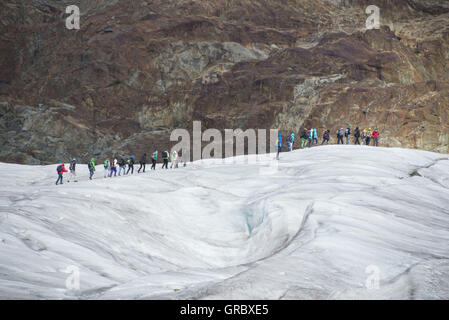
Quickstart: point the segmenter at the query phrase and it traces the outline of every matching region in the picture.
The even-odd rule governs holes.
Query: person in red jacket
[[[57,167],[58,178],[56,182],[56,184],[57,186],[60,181],[60,184],[63,184],[63,173],[65,172],[69,172],[65,169],[65,165],[63,164],[62,164]]]
[[[375,129],[372,134],[373,142],[373,146],[377,146],[376,147],[378,146],[378,141],[380,134],[378,130],[376,129]]]

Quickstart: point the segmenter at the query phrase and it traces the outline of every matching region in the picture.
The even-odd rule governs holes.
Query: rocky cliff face
[[[113,154],[141,153],[168,147],[170,131],[175,128],[191,129],[193,120],[201,120],[204,128],[277,128],[283,131],[299,131],[303,126],[336,129],[347,124],[380,129],[384,145],[418,148],[448,153],[449,145],[449,4],[446,0],[369,0],[293,0],[289,1],[269,0],[175,0],[137,0],[133,1],[99,0],[66,1],[44,0],[25,1],[8,0],[0,2],[0,161],[27,163],[51,163],[68,160],[74,156],[83,161],[92,155],[101,157]],[[81,11],[81,30],[65,29],[65,6],[77,3]],[[366,7],[372,4],[380,7],[381,30],[365,30]]]

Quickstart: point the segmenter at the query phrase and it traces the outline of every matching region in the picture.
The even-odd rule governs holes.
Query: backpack
[[[58,165],[57,170],[58,173],[61,173],[62,171],[62,165]]]
[[[92,162],[88,162],[88,168],[91,169],[92,167]]]

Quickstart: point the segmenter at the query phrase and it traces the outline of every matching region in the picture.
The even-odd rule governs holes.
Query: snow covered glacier
[[[67,299],[449,299],[449,158],[445,155],[416,150],[346,146],[327,146],[282,153],[278,163],[272,155],[259,157],[258,162],[251,156],[236,157],[222,164],[208,160],[190,163],[187,167],[174,170],[158,170],[124,177],[103,178],[103,169],[98,165],[94,181],[88,181],[87,165],[77,165],[79,182],[55,186],[56,166],[30,166],[0,163],[0,298]],[[79,288],[69,286],[79,279]]]

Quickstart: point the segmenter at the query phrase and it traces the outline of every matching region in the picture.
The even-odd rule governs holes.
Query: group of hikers
[[[365,129],[361,129],[357,126],[353,133],[349,124],[346,129],[341,128],[336,131],[337,144],[350,144],[350,140],[351,134],[354,138],[354,144],[359,145],[365,145],[369,146],[372,140],[372,145],[377,147],[380,135],[379,130]],[[118,172],[118,176],[132,174],[134,173],[135,156],[131,155],[126,161],[123,157],[104,160],[104,178],[108,177],[117,176],[117,167],[119,168]],[[301,140],[300,148],[311,147],[318,144],[318,136],[316,127],[309,129],[305,128],[300,136]],[[162,169],[168,169],[168,163],[171,159],[171,164],[170,168],[178,168],[178,162],[182,157],[182,152],[178,155],[177,151],[173,150],[171,154],[167,151],[162,152],[161,157],[163,161]],[[63,164],[57,166],[58,177],[55,185],[63,184],[63,173],[68,172]],[[76,182],[76,159],[73,159],[70,164],[70,174],[68,182],[72,180]],[[288,151],[292,151],[295,139],[295,133],[290,133],[286,139]],[[139,160],[140,167],[136,172],[145,172],[147,157],[145,152]],[[93,158],[88,162],[89,176],[90,181],[95,173],[95,159]],[[328,129],[323,132],[321,145],[325,144],[329,144],[330,138],[330,130]],[[282,150],[283,142],[281,133],[279,133],[277,143],[277,154],[276,158],[279,159],[279,154]],[[158,154],[156,150],[151,157],[152,164],[151,169],[155,170]],[[184,160],[184,166],[186,166],[186,161]]]
[[[110,159],[106,159],[103,164],[104,168],[104,178],[117,176],[117,167],[119,168],[118,172],[118,176],[131,174],[134,172],[135,156],[131,155],[126,161],[123,157],[113,157]],[[186,161],[182,159],[182,151],[179,155],[176,150],[172,150],[171,155],[168,151],[164,151],[160,154],[163,161],[162,169],[168,169],[169,160],[171,160],[170,169],[178,168],[179,161],[183,162],[186,167]],[[77,183],[76,166],[77,162],[75,158],[70,162],[69,170],[71,171],[67,182],[73,181]],[[55,185],[63,184],[63,173],[68,172],[65,167],[65,163],[57,166],[58,177]],[[89,178],[91,180],[96,171],[95,162],[95,158],[93,158],[88,162]],[[145,172],[147,160],[147,155],[145,152],[139,160],[140,167],[136,172]],[[158,151],[155,151],[151,157],[151,163],[152,161],[151,169],[156,170],[156,166],[158,155]]]
[[[346,129],[341,128],[336,131],[337,144],[350,144],[350,138],[353,134],[355,145],[364,145],[369,146],[372,140],[372,145],[377,147],[380,136],[378,129],[372,130],[371,128],[365,129],[361,129],[357,126],[353,133],[349,124]],[[308,129],[304,128],[300,137],[301,141],[300,148],[311,147],[318,144],[318,136],[317,129],[315,128]],[[295,133],[290,133],[286,139],[288,151],[292,151],[295,138]],[[325,144],[329,144],[331,134],[329,129],[327,129],[323,132],[321,145]],[[278,150],[277,153],[277,159],[279,159],[279,154],[282,150],[283,143],[282,140],[282,134],[279,132],[277,143]]]

